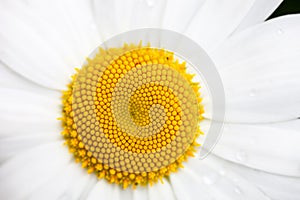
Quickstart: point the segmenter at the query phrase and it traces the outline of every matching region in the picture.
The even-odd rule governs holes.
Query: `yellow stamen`
[[[138,46],[125,44],[122,48],[100,49],[98,54],[92,59],[87,59],[87,64],[81,69],[76,69],[77,73],[72,77],[72,81],[68,86],[68,90],[63,92],[63,116],[61,117],[63,128],[62,134],[65,139],[71,153],[73,153],[77,162],[81,162],[82,167],[87,169],[87,173],[95,173],[99,179],[104,178],[110,182],[118,184],[125,188],[131,185],[134,189],[138,185],[151,185],[183,167],[182,162],[186,161],[188,156],[194,156],[195,149],[199,146],[195,140],[201,133],[199,123],[202,118],[203,108],[199,92],[199,84],[192,82],[194,75],[186,73],[186,63],[178,61],[171,52],[161,49],[142,47],[141,42]]]

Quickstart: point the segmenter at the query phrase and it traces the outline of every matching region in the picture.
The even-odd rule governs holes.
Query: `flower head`
[[[180,199],[298,199],[300,195],[299,118],[300,114],[299,67],[299,33],[300,15],[291,15],[265,21],[281,1],[246,0],[242,1],[164,1],[153,0],[111,1],[94,0],[4,1],[0,2],[0,89],[1,93],[0,116],[0,199]],[[201,153],[216,144],[216,126],[220,121],[213,115],[223,109],[223,96],[214,89],[216,80],[222,80],[226,97],[226,117],[223,135],[212,153],[206,159]],[[152,28],[175,31],[195,42],[190,44],[164,34],[154,34],[150,30],[141,37],[127,37],[115,42],[107,39],[141,28]],[[87,56],[103,42],[103,48],[82,64]],[[194,64],[193,59],[204,61],[193,66],[199,73],[190,72],[187,64]],[[217,72],[221,77],[205,73],[201,69]],[[151,42],[151,46],[137,44],[139,40]],[[127,49],[114,57],[109,52]],[[162,45],[164,41],[170,41],[174,48]],[[201,46],[203,53],[194,50],[196,46]],[[175,47],[186,47],[180,53]],[[63,90],[63,102],[60,95]],[[126,41],[129,45],[123,46]],[[198,143],[203,145],[197,148]]]

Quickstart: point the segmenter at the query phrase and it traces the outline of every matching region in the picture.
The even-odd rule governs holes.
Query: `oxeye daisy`
[[[247,0],[243,1],[167,1],[161,0],[103,1],[66,0],[62,1],[10,1],[0,2],[0,87],[1,93],[0,118],[1,122],[0,149],[0,199],[298,199],[300,195],[300,121],[300,86],[299,49],[300,15],[291,15],[264,21],[282,1]],[[222,137],[218,142],[223,120],[224,93],[226,98],[226,115]],[[207,154],[218,140],[212,153]]]

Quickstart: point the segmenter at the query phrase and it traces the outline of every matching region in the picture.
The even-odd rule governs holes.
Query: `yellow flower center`
[[[120,48],[100,49],[93,59],[88,59],[86,64],[72,77],[72,81],[68,86],[68,90],[63,92],[63,109],[62,124],[64,129],[62,133],[70,150],[77,162],[81,162],[83,168],[87,169],[88,173],[95,173],[98,178],[104,178],[110,182],[122,185],[123,187],[152,184],[176,171],[188,157],[193,155],[198,145],[195,140],[201,133],[199,125],[203,111],[199,90],[199,84],[192,82],[193,75],[186,73],[186,62],[180,63],[173,53],[162,49],[152,48],[140,45],[125,45]]]

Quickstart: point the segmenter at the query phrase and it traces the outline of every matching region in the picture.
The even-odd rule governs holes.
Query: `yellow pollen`
[[[199,145],[195,140],[201,133],[199,125],[203,112],[199,90],[199,84],[192,81],[194,75],[186,73],[186,66],[185,62],[180,63],[175,57],[173,53],[165,50],[147,47],[140,45],[125,45],[120,48],[100,49],[94,58],[88,59],[86,64],[72,76],[72,82],[68,85],[68,89],[64,91],[62,99],[63,107],[61,120],[63,128],[62,134],[70,151],[74,155],[76,162],[80,162],[82,166],[89,173],[94,173],[100,179],[106,179],[109,183],[120,184],[123,188],[140,186],[151,185],[181,168],[188,157],[193,155]]]

